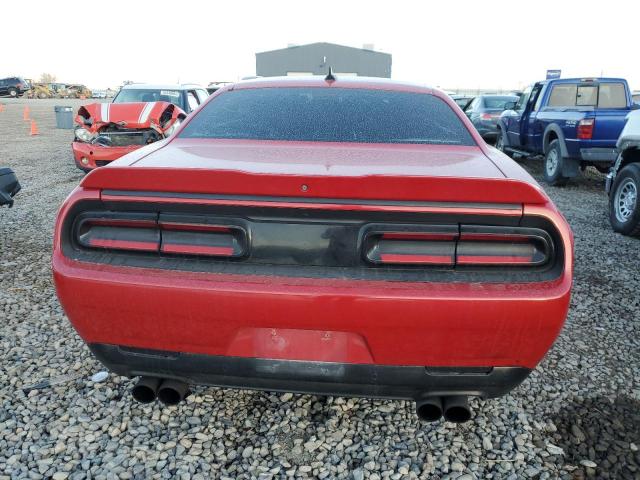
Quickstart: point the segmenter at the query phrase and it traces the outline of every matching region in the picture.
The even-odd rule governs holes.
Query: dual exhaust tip
[[[189,393],[188,384],[177,380],[168,379],[164,380],[159,378],[151,377],[142,377],[133,388],[131,392],[134,399],[139,402],[145,404],[151,403],[157,399],[166,406],[176,405],[186,398]]]
[[[455,423],[463,423],[469,421],[471,417],[471,413],[466,396],[446,396],[444,397],[427,397],[416,402],[416,413],[421,420],[429,422],[436,422],[444,415],[445,420]],[[135,400],[144,404],[149,404],[157,399],[165,405],[170,406],[179,404],[189,393],[188,384],[177,380],[169,379],[165,380],[153,377],[141,377],[132,390],[132,395]]]
[[[463,423],[469,421],[471,417],[471,411],[468,404],[468,400],[466,396],[448,396],[444,397],[430,397],[416,401],[416,412],[419,418],[424,421],[431,422],[437,421],[444,415],[445,420],[455,423]]]

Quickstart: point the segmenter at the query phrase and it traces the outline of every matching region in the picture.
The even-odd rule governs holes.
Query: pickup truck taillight
[[[577,129],[577,138],[583,140],[589,140],[592,138],[594,125],[595,123],[595,119],[583,119],[578,122]]]

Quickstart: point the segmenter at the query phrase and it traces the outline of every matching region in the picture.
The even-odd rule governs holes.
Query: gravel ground
[[[413,403],[199,388],[179,407],[141,406],[130,399],[131,380],[110,375],[105,382],[93,383],[90,375],[102,369],[68,323],[56,298],[50,272],[51,235],[57,207],[83,176],[71,162],[70,132],[54,129],[53,104],[80,105],[81,101],[8,101],[0,117],[0,164],[13,167],[24,187],[13,209],[0,210],[0,478],[306,478],[417,478],[450,479],[591,478],[640,479],[640,242],[614,234],[609,228],[602,176],[592,171],[563,189],[550,187],[548,192],[570,222],[576,239],[576,272],[573,299],[568,321],[556,345],[527,381],[505,398],[488,401],[472,400],[473,418],[468,424],[422,424],[416,419]],[[42,134],[30,138],[28,124],[22,120],[22,107],[29,104]],[[541,172],[540,161],[528,161],[526,167],[539,179]],[[24,388],[45,380],[58,384],[30,390]]]

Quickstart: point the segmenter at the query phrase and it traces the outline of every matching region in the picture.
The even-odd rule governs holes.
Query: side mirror
[[[13,202],[13,197],[20,191],[21,187],[13,171],[8,168],[0,168],[0,206],[7,205],[12,208]]]
[[[504,110],[514,110],[517,104],[517,102],[512,101],[504,104]]]

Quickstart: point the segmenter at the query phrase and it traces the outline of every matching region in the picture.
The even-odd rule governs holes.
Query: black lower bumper
[[[467,395],[489,398],[503,395],[521,383],[530,374],[530,369],[518,367],[434,367],[373,365],[221,356],[137,349],[104,344],[91,344],[90,349],[99,360],[115,373],[126,376],[147,376],[176,379],[193,385],[197,384],[224,387],[329,395],[380,398],[417,399],[429,396]]]

